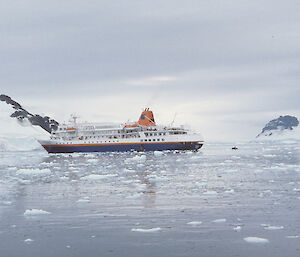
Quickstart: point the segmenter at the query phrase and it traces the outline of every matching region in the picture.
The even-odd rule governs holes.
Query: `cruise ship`
[[[68,124],[61,124],[56,131],[51,132],[49,140],[39,140],[39,142],[45,149],[49,153],[63,153],[86,152],[113,152],[136,151],[153,151],[176,150],[197,150],[201,148],[204,142],[200,133],[194,132],[182,126],[178,127],[170,126],[160,126],[155,123],[153,112],[149,108],[145,108],[142,112],[137,122],[121,124],[85,123],[78,123],[76,117]]]

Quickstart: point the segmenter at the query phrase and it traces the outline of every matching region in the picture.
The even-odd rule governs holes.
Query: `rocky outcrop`
[[[271,120],[271,121],[266,124],[261,133],[257,135],[257,138],[262,137],[269,137],[275,135],[281,134],[285,132],[286,131],[291,131],[296,128],[299,124],[299,122],[297,118],[293,116],[287,115],[283,116],[280,116],[279,118]]]
[[[14,109],[14,112],[10,115],[13,119],[14,118],[18,119],[19,122],[23,123],[28,120],[32,125],[39,126],[45,130],[50,133],[53,131],[57,130],[59,123],[53,119],[47,116],[41,116],[37,114],[32,114],[30,113],[26,110],[18,103],[10,98],[9,96],[1,94],[0,97],[0,101],[6,102],[8,104]]]

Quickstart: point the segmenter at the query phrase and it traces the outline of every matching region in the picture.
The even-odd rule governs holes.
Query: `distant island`
[[[279,118],[269,121],[262,130],[256,137],[256,138],[269,137],[283,134],[287,131],[291,131],[298,127],[299,123],[299,122],[297,118],[298,117],[287,115],[283,116],[280,116]]]

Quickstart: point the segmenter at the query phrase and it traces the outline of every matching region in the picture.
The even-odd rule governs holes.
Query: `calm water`
[[[141,256],[179,257],[186,256],[250,256],[300,256],[300,143],[296,141],[286,141],[278,143],[256,143],[238,144],[239,150],[231,150],[232,144],[207,144],[198,153],[190,152],[138,153],[70,154],[49,155],[43,151],[11,152],[0,152],[0,256],[44,257],[65,256],[120,256],[124,257]],[[247,237],[255,237],[252,242],[246,241]]]

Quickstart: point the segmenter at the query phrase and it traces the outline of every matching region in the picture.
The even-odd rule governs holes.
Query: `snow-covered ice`
[[[16,172],[16,174],[22,176],[26,177],[35,176],[42,176],[49,175],[51,174],[51,170],[47,168],[43,169],[36,169],[33,168],[29,169],[21,169]]]
[[[187,225],[196,226],[203,224],[202,223],[202,221],[190,221],[192,222],[188,222]]]
[[[245,237],[244,240],[248,243],[260,244],[264,244],[269,243],[269,240],[265,238],[255,237]]]
[[[150,233],[160,232],[162,229],[159,227],[155,227],[157,228],[142,229],[144,228],[132,228],[131,231],[134,232]]]
[[[300,142],[280,142],[238,143],[238,150],[232,151],[231,147],[237,143],[208,143],[198,152],[155,152],[48,154],[43,150],[25,151],[0,151],[0,249],[3,256],[11,256],[11,244],[17,249],[27,248],[28,254],[24,256],[35,256],[33,249],[40,250],[41,257],[46,257],[51,250],[51,256],[84,256],[88,250],[92,255],[111,256],[140,256],[142,251],[144,257],[159,256],[184,256],[195,257],[201,254],[208,257],[221,256],[297,256],[300,224],[299,215],[300,162],[299,158]],[[271,243],[255,248],[250,242],[258,244],[265,239]],[[24,240],[31,238],[35,241],[30,245],[24,244]],[[235,247],[227,248],[232,241]]]
[[[41,209],[28,209],[24,212],[24,216],[28,216],[43,215],[47,215],[52,213]]]
[[[225,218],[220,218],[222,219],[216,219],[211,222],[215,223],[223,223],[227,221]]]

